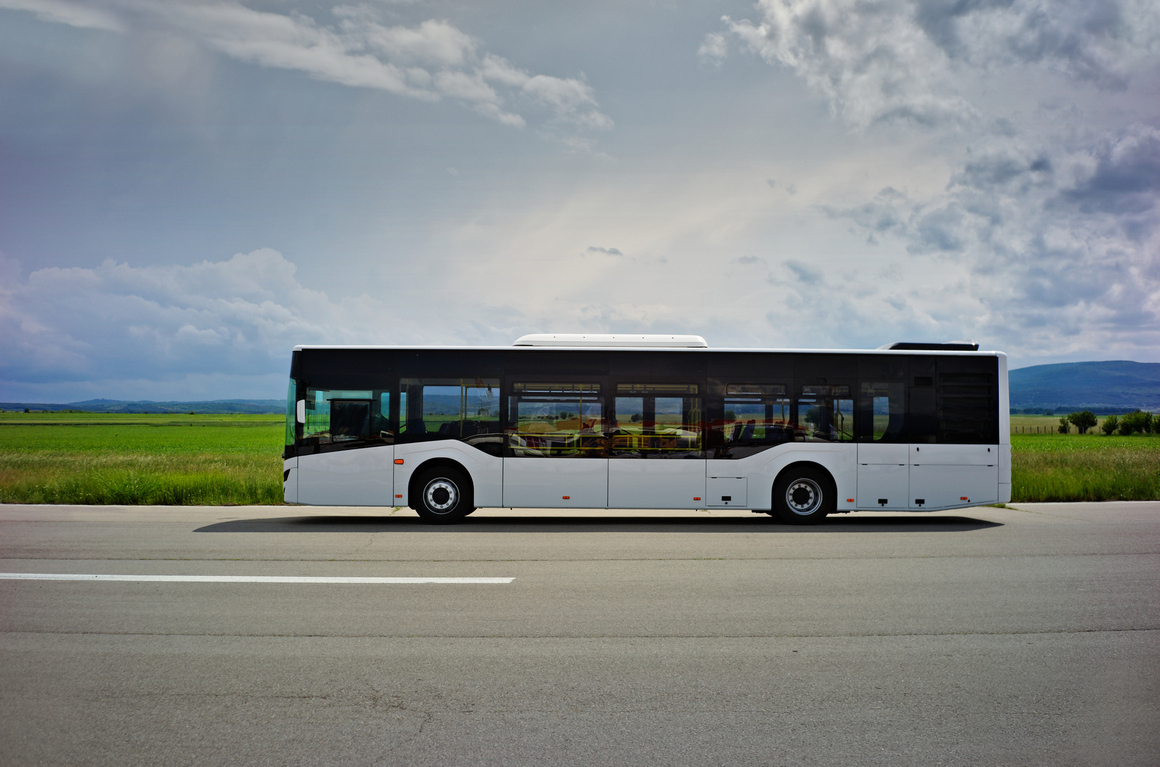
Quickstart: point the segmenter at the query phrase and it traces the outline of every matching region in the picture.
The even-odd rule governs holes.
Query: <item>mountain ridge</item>
[[[1069,412],[1088,409],[1101,414],[1127,412],[1137,409],[1160,412],[1160,363],[1144,363],[1124,360],[1059,363],[1030,366],[1009,371],[1011,411],[1016,413]],[[174,401],[126,401],[98,398],[64,404],[12,402],[0,402],[1,410],[33,410],[52,411],[75,410],[104,413],[177,413],[218,414],[225,413],[276,414],[285,412],[286,402],[280,399],[226,399],[182,402]]]

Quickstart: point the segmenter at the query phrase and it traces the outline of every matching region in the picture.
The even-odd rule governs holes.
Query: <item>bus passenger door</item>
[[[706,462],[703,451],[701,402],[698,385],[622,383],[617,385],[613,423],[609,433],[608,486],[608,508],[673,509],[705,508]]]
[[[511,508],[605,508],[608,504],[608,462],[600,384],[596,382],[557,382],[513,382],[510,389],[507,440],[503,472],[503,506]]]

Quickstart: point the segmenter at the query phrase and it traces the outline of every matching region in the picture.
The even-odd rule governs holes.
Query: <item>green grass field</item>
[[[0,502],[94,504],[269,504],[282,502],[282,450],[285,418],[280,415],[132,415],[77,413],[0,413]]]
[[[1058,434],[1012,434],[1012,502],[1053,501],[1160,500],[1160,434],[1121,436]]]
[[[132,415],[76,413],[0,413],[0,502],[19,503],[120,504],[276,504],[282,501],[282,460],[284,421],[281,415]],[[1041,416],[1014,416],[1012,426],[1037,427],[1039,432],[1012,434],[1013,501],[1160,500],[1160,435],[1111,436],[1044,433],[1056,418]]]

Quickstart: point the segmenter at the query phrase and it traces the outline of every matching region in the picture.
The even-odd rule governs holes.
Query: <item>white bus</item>
[[[284,498],[293,504],[410,507],[427,523],[457,523],[477,508],[748,509],[791,524],[817,523],[829,514],[863,510],[926,511],[1004,502],[1010,499],[1010,445],[1007,358],[1002,352],[978,352],[976,344],[896,344],[874,351],[712,349],[698,336],[526,335],[510,347],[300,346],[293,350],[284,459]]]

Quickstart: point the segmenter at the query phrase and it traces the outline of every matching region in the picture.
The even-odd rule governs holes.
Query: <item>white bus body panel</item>
[[[531,457],[503,458],[503,506],[511,508],[608,508],[608,459],[598,458]]]
[[[395,447],[388,445],[298,456],[298,483],[298,503],[310,505],[393,506],[392,462]]]
[[[702,459],[653,459],[613,458],[608,460],[608,504],[609,508],[672,509],[705,508],[706,461]]]
[[[284,473],[283,494],[285,503],[293,504],[297,503],[297,456],[284,459]]]
[[[410,506],[409,485],[412,476],[424,466],[425,462],[438,458],[447,459],[459,464],[468,472],[474,487],[474,506],[479,507],[499,507],[503,505],[503,481],[504,459],[490,455],[478,449],[455,440],[439,440],[435,441],[394,445],[394,459],[404,461],[394,465],[394,500],[388,505],[399,506]]]
[[[857,451],[854,443],[816,443],[796,442],[778,446],[739,460],[710,460],[706,462],[706,473],[711,480],[730,477],[747,479],[747,508],[760,511],[771,510],[773,485],[782,469],[794,463],[815,463],[827,471],[833,478],[837,488],[837,510],[851,510],[856,507],[857,465]]]
[[[706,506],[716,508],[731,507],[748,508],[747,491],[747,477],[707,477],[706,498]]]
[[[1004,444],[999,446],[999,473],[998,496],[996,503],[1009,503],[1011,500],[1011,444]]]
[[[909,504],[908,494],[909,475],[908,444],[872,444],[860,443],[857,447],[858,460],[857,479],[857,507],[861,509],[907,509]]]
[[[1003,353],[997,353],[998,367],[999,397],[998,407],[1000,432],[999,437],[999,453],[998,492],[997,503],[1008,503],[1011,499],[1011,456],[1010,433],[1010,403],[1008,361],[1007,355]]]
[[[910,486],[909,509],[940,509],[992,503],[997,502],[1000,452],[998,445],[921,444],[910,446]]]

